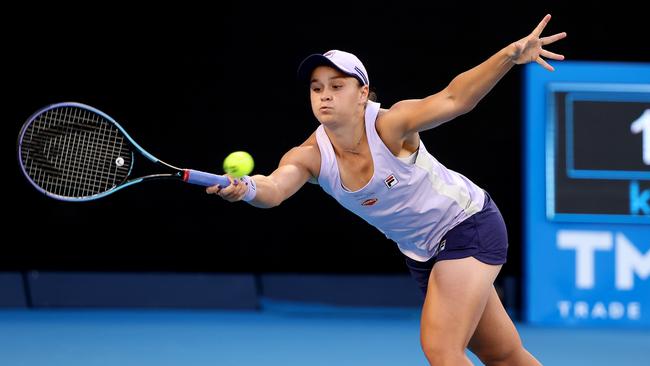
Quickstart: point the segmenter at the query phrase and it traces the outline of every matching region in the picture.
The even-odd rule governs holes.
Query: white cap
[[[335,50],[330,50],[321,55],[322,54],[313,54],[304,59],[301,63],[298,69],[298,76],[299,80],[309,82],[313,70],[319,66],[325,65],[334,67],[344,73],[357,78],[362,85],[369,85],[369,79],[365,68],[361,61],[354,55],[345,51]]]

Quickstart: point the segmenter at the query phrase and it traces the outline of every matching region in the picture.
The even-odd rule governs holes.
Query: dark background
[[[307,55],[337,48],[355,53],[364,63],[383,108],[403,99],[421,98],[441,90],[456,75],[476,65],[506,45],[529,34],[547,12],[554,16],[543,35],[566,31],[569,37],[547,48],[570,60],[649,62],[647,12],[619,1],[606,3],[544,2],[533,4],[492,2],[479,4],[429,1],[422,5],[366,3],[255,4],[246,2],[194,6],[189,4],[139,9],[132,5],[94,4],[83,8],[62,4],[49,8],[24,7],[7,13],[3,33],[4,89],[3,156],[10,186],[5,192],[5,238],[0,245],[0,270],[216,271],[239,272],[352,272],[387,273],[406,272],[402,256],[395,245],[364,221],[343,209],[317,186],[308,185],[278,208],[260,211],[243,203],[231,204],[203,193],[203,188],[172,182],[156,182],[133,186],[100,201],[74,204],[50,200],[34,190],[20,173],[16,157],[16,135],[29,114],[49,103],[72,100],[92,105],[113,117],[148,151],[170,164],[221,173],[221,162],[230,151],[245,150],[255,156],[255,173],[269,174],[286,150],[303,142],[318,125],[310,111],[307,89],[299,85],[294,77],[300,61]],[[510,257],[502,273],[518,276],[522,273],[522,67],[515,67],[473,111],[421,136],[429,151],[450,169],[457,170],[491,193],[506,219],[510,237]]]

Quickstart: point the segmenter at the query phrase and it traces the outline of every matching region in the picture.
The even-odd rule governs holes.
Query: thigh
[[[483,313],[472,337],[469,343],[470,350],[480,358],[486,364],[493,360],[503,360],[521,348],[521,341],[518,333],[512,321],[505,310],[494,287],[490,290],[490,295]]]
[[[465,349],[483,313],[493,287],[493,283],[502,265],[492,265],[484,263],[472,257],[459,259],[438,261],[431,272],[422,314],[421,335],[423,343],[432,342],[439,342],[451,347]]]

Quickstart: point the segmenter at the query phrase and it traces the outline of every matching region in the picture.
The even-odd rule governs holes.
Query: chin
[[[335,124],[336,124],[336,122],[335,118],[331,115],[322,115],[322,114],[317,116],[318,121],[323,125],[327,126],[331,126]]]

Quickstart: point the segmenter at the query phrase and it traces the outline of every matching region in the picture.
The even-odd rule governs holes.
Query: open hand
[[[559,33],[549,36],[540,38],[541,34],[551,18],[551,14],[547,14],[531,34],[512,44],[515,51],[510,55],[512,61],[516,64],[525,64],[531,62],[536,62],[549,71],[554,71],[554,68],[541,57],[557,60],[563,60],[565,56],[545,50],[541,47],[548,45],[566,37],[566,32]]]

